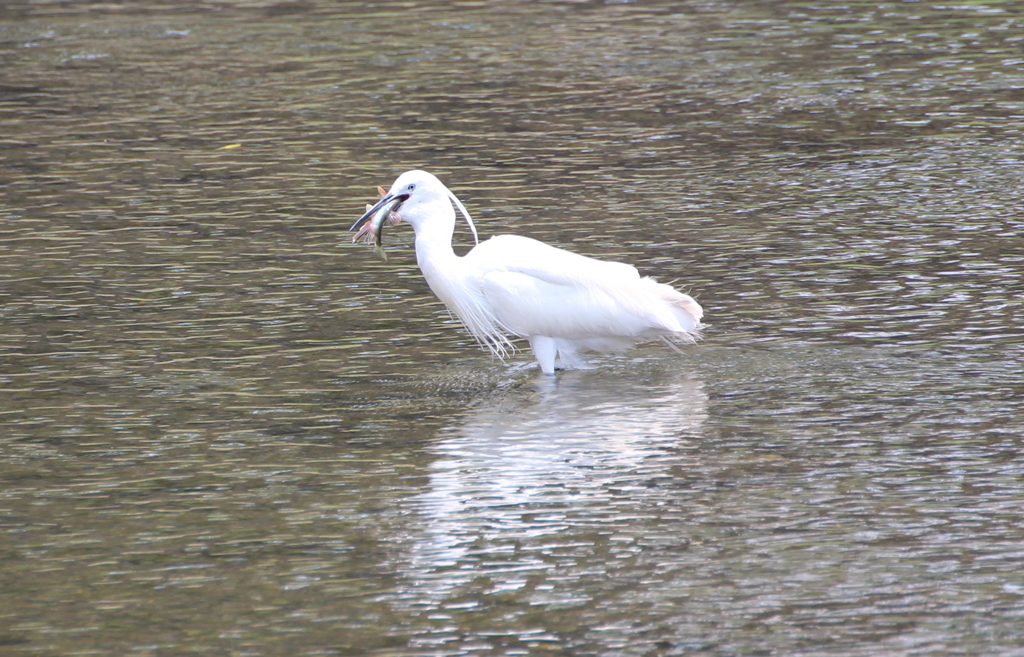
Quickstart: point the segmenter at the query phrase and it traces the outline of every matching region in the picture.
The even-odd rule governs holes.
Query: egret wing
[[[672,289],[640,276],[634,267],[620,263],[600,261],[556,248],[531,239],[517,236],[501,236],[482,243],[467,256],[476,271],[475,277],[497,320],[508,329],[522,336],[541,335],[583,339],[612,335],[625,336],[642,336],[651,331],[677,331],[680,327],[662,296],[661,288]]]

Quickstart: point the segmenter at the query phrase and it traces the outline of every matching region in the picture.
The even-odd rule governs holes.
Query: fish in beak
[[[382,198],[374,205],[367,204],[366,211],[353,225],[349,231],[359,230],[353,238],[353,244],[363,239],[368,243],[374,239],[374,251],[386,261],[387,257],[382,245],[382,234],[384,225],[395,225],[401,221],[401,217],[396,212],[399,206],[409,197],[405,194],[388,195],[383,188],[377,187]]]

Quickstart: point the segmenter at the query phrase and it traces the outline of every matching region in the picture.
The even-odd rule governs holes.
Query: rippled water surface
[[[17,0],[0,5],[0,649],[3,655],[1024,655],[1024,327],[1024,161],[1024,11],[1014,3],[560,2],[71,2]],[[468,205],[484,235],[514,231],[601,258],[627,261],[694,294],[707,310],[707,339],[681,357],[655,345],[548,379],[521,353],[504,365],[482,354],[428,291],[416,268],[408,226],[388,230],[386,264],[344,232],[381,185],[414,166],[437,173]]]

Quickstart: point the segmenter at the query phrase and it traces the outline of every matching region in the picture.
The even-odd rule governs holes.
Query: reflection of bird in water
[[[545,542],[541,537],[558,535],[562,541],[590,526],[616,527],[620,521],[656,508],[677,490],[651,484],[657,481],[672,481],[675,467],[692,467],[687,451],[678,449],[698,438],[707,415],[707,397],[702,383],[673,372],[635,374],[632,386],[624,387],[614,371],[571,372],[557,380],[538,379],[538,390],[532,394],[510,389],[458,421],[429,449],[435,458],[429,469],[429,488],[409,501],[423,522],[422,531],[413,533],[408,568],[413,579],[428,585],[423,593],[443,594],[477,571],[445,569],[472,558],[471,550],[500,549],[509,544],[528,541]],[[510,574],[509,584],[518,580]]]
[[[629,389],[623,389],[620,377],[596,371],[590,374],[580,372],[549,386],[541,379],[537,395],[529,401],[510,396],[467,417],[459,426],[457,436],[446,438],[434,447],[436,452],[445,454],[446,459],[435,464],[435,472],[449,469],[441,464],[462,464],[448,471],[463,481],[470,470],[490,473],[475,482],[487,488],[491,500],[504,496],[503,504],[511,502],[519,495],[513,491],[536,490],[556,483],[593,485],[608,476],[641,477],[645,458],[666,454],[683,436],[696,434],[706,417],[706,397],[701,383],[681,376],[654,384],[635,381]],[[665,464],[650,463],[658,469]]]
[[[476,237],[476,230],[465,207],[435,176],[423,171],[409,171],[400,176],[380,201],[366,212],[351,228],[360,230],[355,237],[379,237],[385,223],[393,221],[395,213],[414,227],[418,265],[433,292],[458,317],[480,343],[500,358],[515,350],[506,335],[526,337],[544,374],[553,374],[557,357],[563,365],[579,366],[578,351],[614,352],[624,350],[637,342],[658,339],[675,348],[674,342],[694,342],[699,334],[702,308],[693,298],[648,277],[641,277],[634,267],[621,263],[602,261],[565,251],[526,237],[510,235],[497,236],[479,244],[463,257],[455,255],[451,245],[456,216],[452,204],[459,208]]]

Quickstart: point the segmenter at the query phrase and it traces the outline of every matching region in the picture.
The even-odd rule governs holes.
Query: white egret
[[[693,298],[649,277],[641,277],[633,266],[585,257],[523,236],[501,235],[479,243],[475,227],[465,206],[434,175],[415,169],[399,176],[388,192],[353,225],[351,230],[361,229],[353,241],[368,235],[378,237],[386,220],[389,225],[400,218],[413,226],[418,266],[432,291],[463,324],[482,346],[503,359],[515,350],[508,336],[526,337],[544,374],[553,374],[558,360],[563,366],[576,367],[585,365],[577,356],[579,351],[619,352],[638,342],[659,339],[678,351],[673,342],[693,343],[699,336],[703,309]],[[451,247],[456,218],[454,206],[460,209],[478,244],[464,256],[457,256]]]

